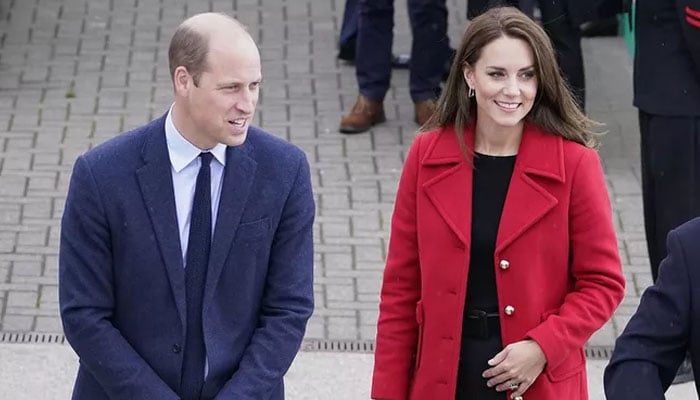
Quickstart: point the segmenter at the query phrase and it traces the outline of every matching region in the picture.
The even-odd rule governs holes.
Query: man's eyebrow
[[[230,81],[228,82],[220,83],[216,85],[217,89],[235,86],[244,84],[243,82],[235,81]],[[262,83],[262,78],[261,78],[251,82],[249,83]]]

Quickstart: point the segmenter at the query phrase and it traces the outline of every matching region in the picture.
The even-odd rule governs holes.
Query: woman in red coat
[[[474,19],[466,30],[438,108],[409,151],[399,185],[392,222],[390,244],[381,294],[372,391],[373,399],[485,400],[490,399],[575,400],[588,398],[583,347],[589,337],[609,319],[623,297],[624,284],[606,186],[591,127],[596,124],[581,113],[560,75],[549,39],[538,25],[514,8],[495,8]]]

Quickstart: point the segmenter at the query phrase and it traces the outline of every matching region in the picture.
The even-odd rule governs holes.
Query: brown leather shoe
[[[423,126],[429,119],[432,115],[436,109],[436,102],[431,99],[426,100],[415,103],[415,117],[414,121],[420,126]]]
[[[364,96],[360,95],[357,99],[349,114],[341,119],[339,130],[341,133],[352,134],[364,132],[368,130],[373,126],[386,120],[382,102],[374,101]]]

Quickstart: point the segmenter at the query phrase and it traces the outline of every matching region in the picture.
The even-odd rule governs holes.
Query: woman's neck
[[[480,154],[498,156],[504,156],[517,155],[522,137],[523,127],[522,123],[512,127],[492,126],[482,126],[477,122],[475,133],[475,146],[474,151]]]

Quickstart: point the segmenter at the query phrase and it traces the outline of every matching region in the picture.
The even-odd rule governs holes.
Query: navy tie
[[[200,153],[201,165],[197,178],[191,216],[185,269],[186,289],[186,334],[181,383],[181,394],[183,400],[199,400],[204,380],[206,354],[203,333],[202,315],[203,297],[206,276],[211,244],[212,226],[211,211],[211,191],[210,164],[212,157],[211,153]]]

